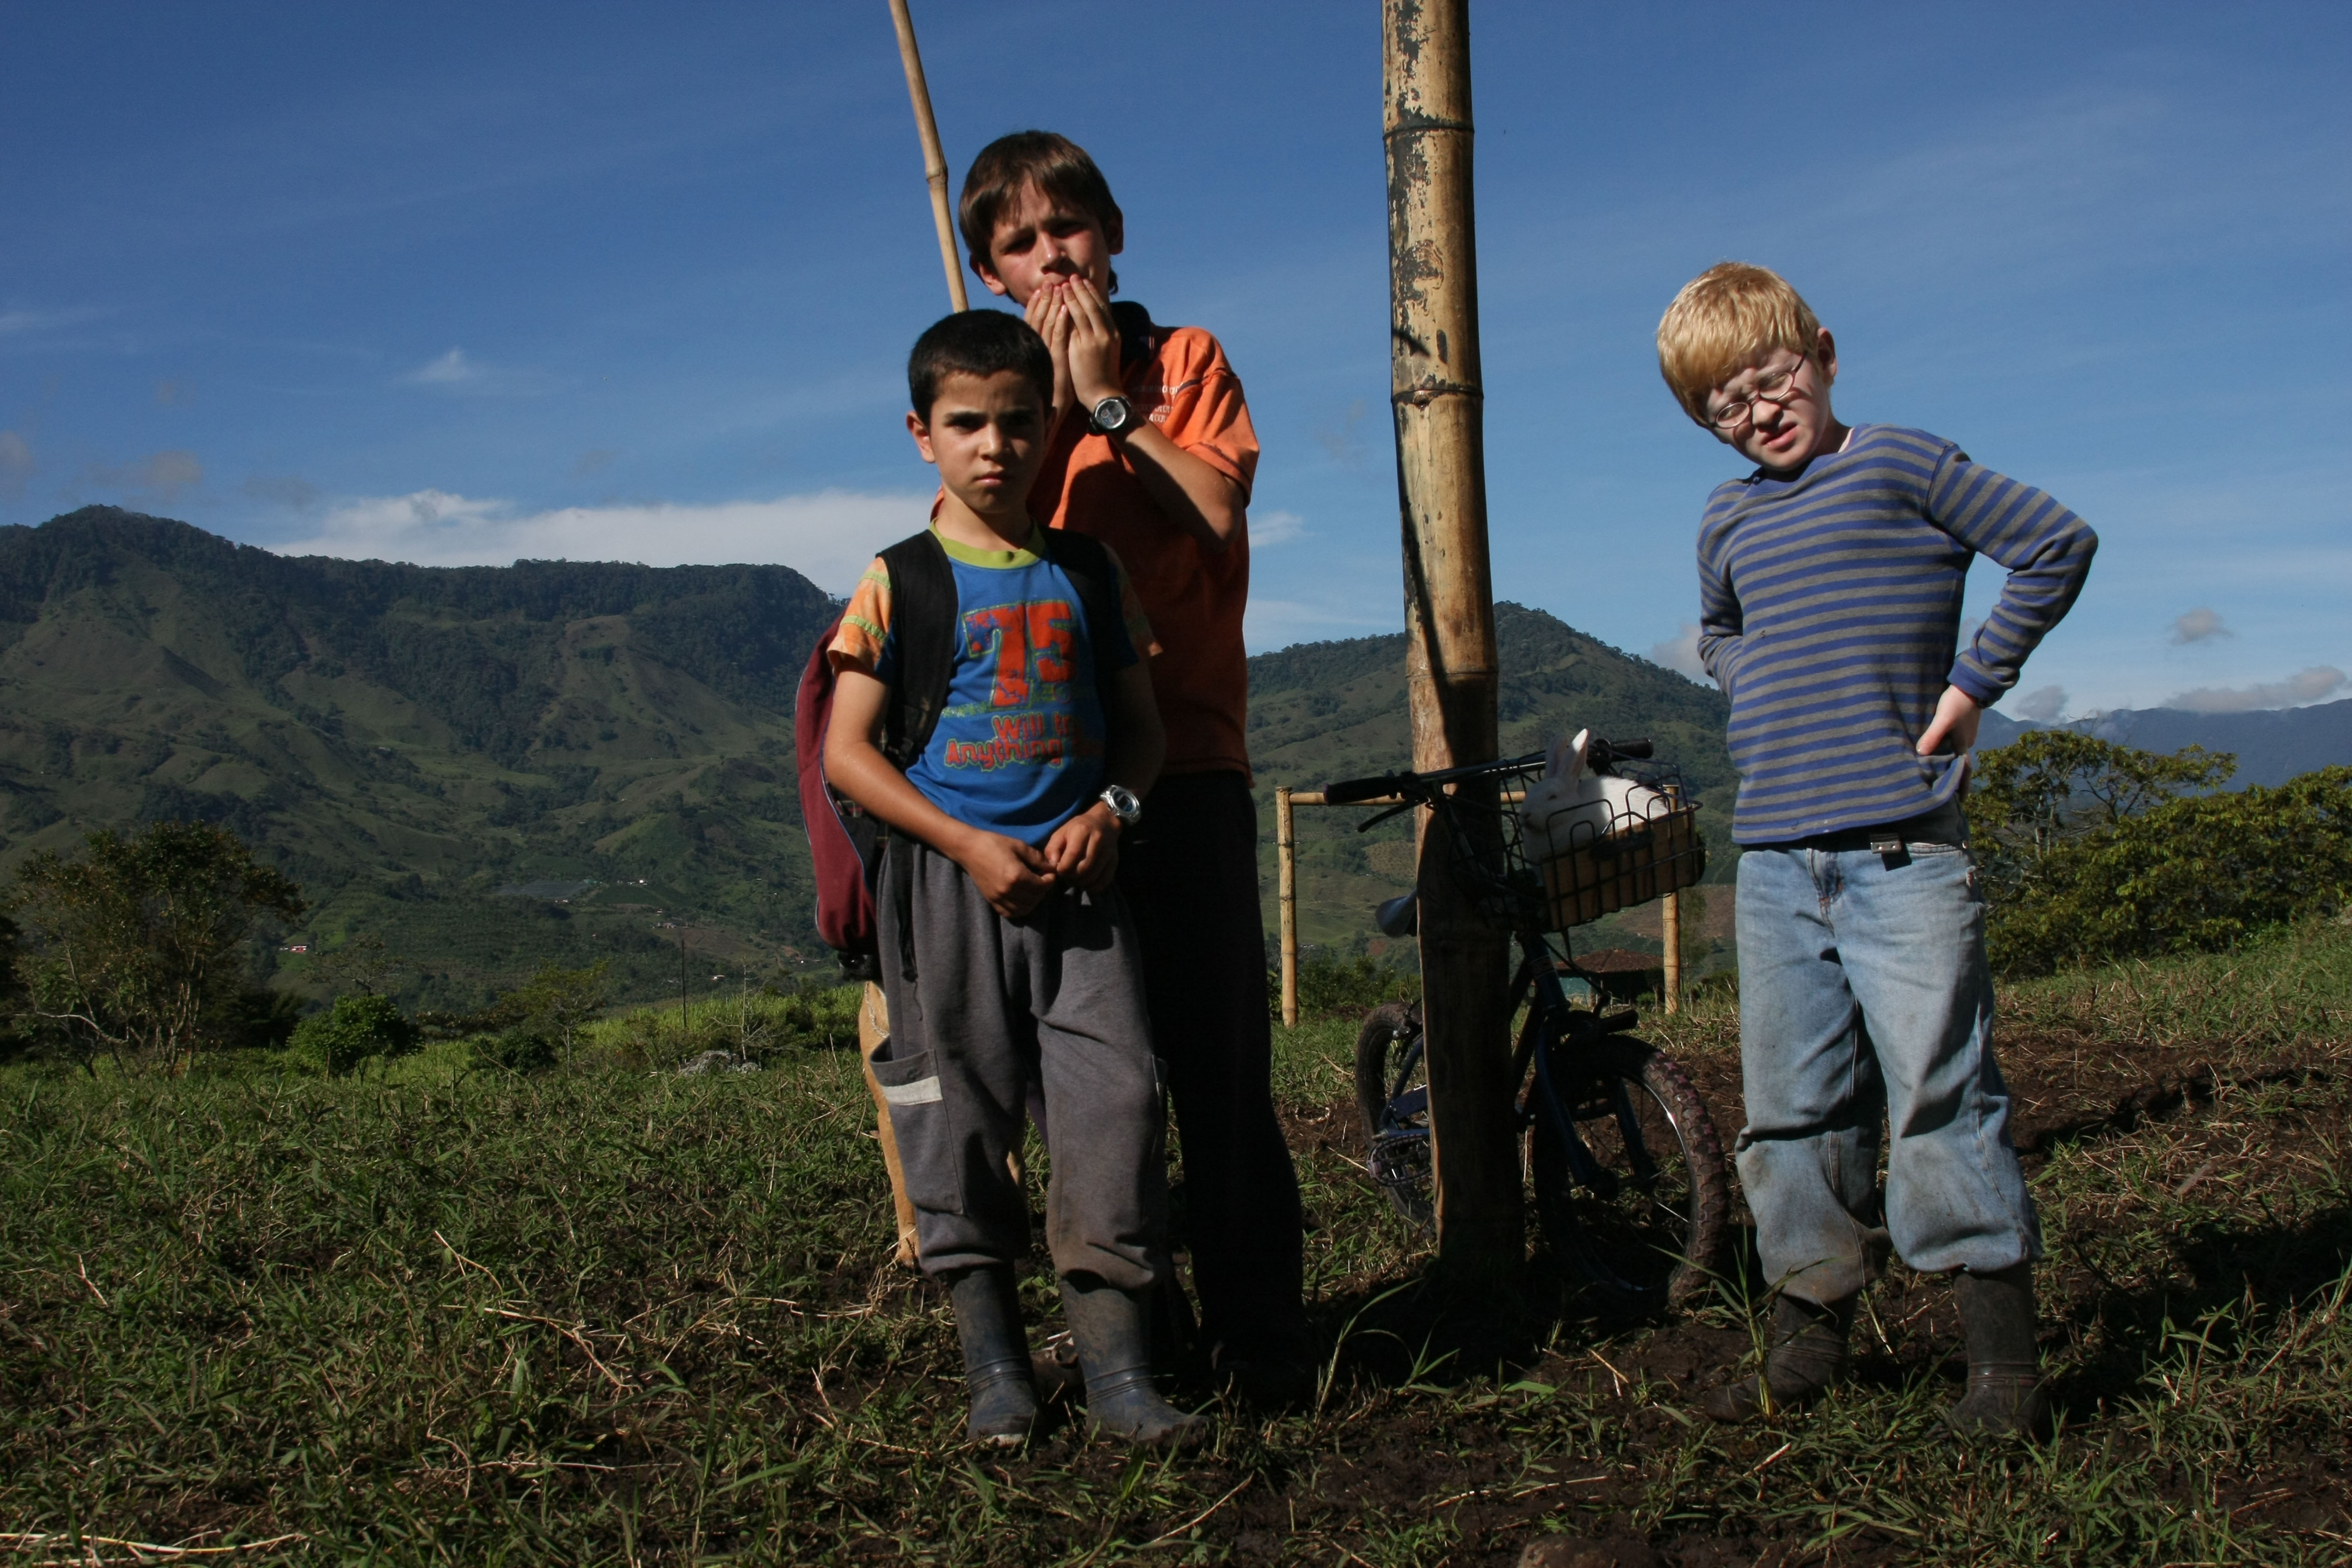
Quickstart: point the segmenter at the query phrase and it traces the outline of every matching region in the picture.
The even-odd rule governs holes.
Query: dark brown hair
[[[1123,226],[1123,215],[1100,171],[1084,149],[1057,132],[1032,130],[1007,134],[988,144],[972,162],[960,198],[959,226],[973,271],[993,270],[991,248],[1000,216],[1031,183],[1048,197],[1088,212],[1108,232]]]
[[[1019,374],[1036,389],[1042,406],[1051,408],[1054,387],[1054,368],[1049,349],[1024,318],[1000,310],[981,309],[949,315],[927,329],[913,347],[908,364],[909,395],[914,412],[928,426],[942,382],[951,374],[962,374],[984,378],[1009,371]]]

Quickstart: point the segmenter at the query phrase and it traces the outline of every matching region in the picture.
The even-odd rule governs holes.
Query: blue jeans
[[[2007,1131],[2011,1100],[1992,1053],[1993,994],[1983,942],[1985,909],[1966,848],[1949,844],[1907,843],[1897,852],[1766,846],[1745,852],[1738,867],[1738,930],[1746,1125],[1736,1161],[1756,1225],[1765,1277],[1792,1295],[1824,1304],[1848,1297],[1876,1277],[1890,1241],[1906,1263],[1922,1271],[1994,1271],[2042,1256],[2038,1218]],[[1876,1177],[1883,1119],[1890,1135],[1883,1222]]]

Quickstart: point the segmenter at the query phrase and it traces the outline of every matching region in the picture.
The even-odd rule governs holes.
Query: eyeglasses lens
[[[1758,401],[1783,405],[1792,390],[1798,372],[1805,362],[1801,359],[1797,363],[1769,374],[1759,382],[1755,392],[1748,397],[1731,401],[1714,416],[1713,422],[1719,429],[1733,430],[1751,418],[1754,405]]]

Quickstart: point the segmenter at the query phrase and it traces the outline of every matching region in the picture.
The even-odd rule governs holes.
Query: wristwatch
[[[1114,395],[1101,400],[1095,405],[1089,417],[1088,427],[1091,433],[1108,436],[1125,431],[1132,424],[1134,414],[1132,403],[1123,395]]]
[[[1133,792],[1119,784],[1112,784],[1104,789],[1098,798],[1118,820],[1123,829],[1131,828],[1140,817],[1143,804]]]

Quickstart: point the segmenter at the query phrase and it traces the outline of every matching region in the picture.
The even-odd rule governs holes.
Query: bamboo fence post
[[[1295,823],[1292,788],[1277,785],[1275,795],[1277,833],[1277,885],[1280,954],[1281,1016],[1285,1026],[1295,1026],[1297,1022],[1297,941],[1296,899]]]
[[[1671,1016],[1679,1011],[1683,965],[1678,892],[1669,891],[1663,897],[1664,931],[1664,1009]]]
[[[1418,772],[1491,760],[1496,755],[1498,674],[1484,493],[1482,395],[1476,298],[1467,0],[1383,0],[1384,130],[1390,224],[1392,386],[1404,565],[1410,707]],[[1419,826],[1418,892],[1440,1261],[1454,1274],[1488,1280],[1515,1268],[1524,1258],[1521,1170],[1510,1105],[1507,935],[1481,919],[1451,870],[1454,844],[1423,815]]]
[[[938,131],[907,0],[889,0],[902,62],[925,161],[925,171],[952,310],[958,313],[969,310],[968,295],[958,252],[948,192],[949,169]]]

